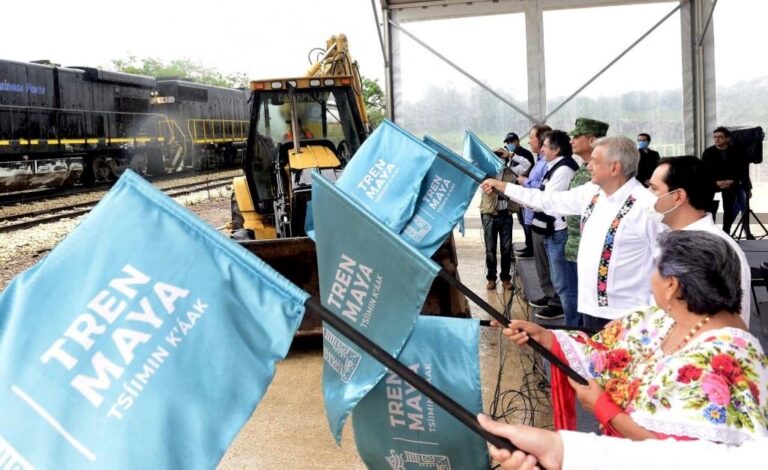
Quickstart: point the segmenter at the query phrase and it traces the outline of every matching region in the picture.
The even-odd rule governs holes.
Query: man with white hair
[[[588,168],[592,175],[591,183],[563,192],[545,192],[504,183],[494,179],[486,179],[481,186],[486,193],[498,189],[515,201],[538,210],[565,215],[580,215],[582,236],[577,256],[579,286],[578,295],[578,311],[584,313],[585,327],[602,328],[605,324],[626,314],[627,310],[647,304],[651,295],[650,280],[653,269],[653,255],[657,237],[664,227],[651,214],[656,198],[635,177],[639,160],[639,153],[633,141],[625,137],[604,137],[596,140]]]

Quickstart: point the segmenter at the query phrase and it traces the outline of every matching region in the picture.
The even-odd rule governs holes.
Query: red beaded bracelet
[[[623,413],[623,409],[614,403],[609,393],[603,392],[596,401],[594,407],[593,412],[599,422],[605,427],[610,426],[610,421],[619,414]]]

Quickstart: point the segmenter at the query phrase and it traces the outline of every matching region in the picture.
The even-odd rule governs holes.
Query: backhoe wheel
[[[346,166],[351,156],[349,146],[346,142],[347,141],[343,141],[338,144],[337,151],[337,157],[341,163],[342,167]]]

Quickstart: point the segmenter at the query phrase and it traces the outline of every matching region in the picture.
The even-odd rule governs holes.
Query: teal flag
[[[324,306],[339,316],[393,356],[398,355],[420,313],[430,287],[439,270],[436,264],[406,243],[395,233],[369,214],[342,191],[315,172],[313,178],[313,205],[321,301]],[[338,443],[347,416],[354,407],[384,376],[385,367],[330,327],[324,325],[324,353],[323,386],[327,417],[332,432]]]
[[[400,233],[405,240],[427,256],[432,256],[450,234],[455,226],[461,221],[465,213],[485,174],[481,171],[432,138],[426,136],[423,141],[439,154],[422,182],[414,214]]]
[[[399,232],[413,215],[421,183],[436,157],[436,152],[411,134],[389,121],[383,121],[365,141],[345,168],[343,174],[336,184],[345,193],[395,232]]]
[[[307,295],[259,260],[151,186],[129,170],[79,226],[36,266],[18,276],[0,295],[0,468],[113,469],[213,469],[243,424],[248,420],[272,379],[276,362],[285,356],[301,320]]]
[[[369,469],[486,469],[490,467],[486,443],[481,437],[391,371],[358,405],[353,412],[353,424],[357,450]],[[477,320],[420,316],[398,360],[474,414],[482,412],[482,403],[479,361],[479,324]]]
[[[475,134],[466,129],[464,142],[463,157],[469,161],[484,173],[488,177],[496,177],[502,170],[504,165],[503,161],[492,152]]]

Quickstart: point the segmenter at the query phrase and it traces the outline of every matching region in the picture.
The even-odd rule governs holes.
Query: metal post
[[[670,17],[681,8],[682,2],[666,15],[647,31],[636,40],[608,64],[573,93],[554,109],[546,115],[545,121],[548,119],[574,98],[582,91],[616,63],[638,44],[643,40],[662,24]]]
[[[428,45],[398,24],[390,19],[389,22],[391,25],[410,38],[466,77],[498,99],[509,106],[532,122],[537,122],[532,116],[504,97],[472,75]]]

